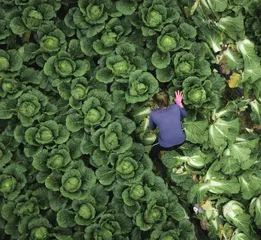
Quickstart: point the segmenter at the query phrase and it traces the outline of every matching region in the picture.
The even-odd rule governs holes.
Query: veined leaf
[[[201,121],[197,121],[185,122],[183,124],[186,135],[186,140],[192,142],[192,143],[196,143],[203,144],[206,140],[206,131],[208,124],[209,123],[205,120]]]
[[[251,109],[252,111],[250,115],[253,122],[257,124],[261,124],[261,105],[257,100],[253,100],[255,101],[250,102]]]
[[[226,121],[219,118],[215,123],[210,126],[209,131],[209,136],[210,146],[216,150],[218,152],[226,147],[229,142],[232,143],[234,142],[239,131],[239,119],[235,119],[230,121]]]

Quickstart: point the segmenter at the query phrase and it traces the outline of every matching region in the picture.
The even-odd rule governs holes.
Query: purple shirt
[[[187,112],[186,112],[185,108],[182,108],[175,104],[171,104],[167,109],[157,109],[151,112],[149,120],[149,125],[151,130],[155,130],[157,126],[158,127],[160,132],[158,141],[161,147],[169,147],[173,146],[178,145],[184,142],[186,138],[185,134],[182,128],[181,118],[187,116]]]

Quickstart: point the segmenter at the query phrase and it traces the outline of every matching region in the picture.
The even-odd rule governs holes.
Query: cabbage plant
[[[71,85],[71,95],[69,99],[69,105],[75,109],[80,109],[82,106],[82,102],[87,98],[87,94],[89,90],[88,84],[88,80],[87,79],[83,77],[79,77],[72,80]]]
[[[91,57],[99,54],[100,55],[107,55],[113,52],[116,46],[120,43],[124,41],[124,37],[131,32],[131,28],[127,23],[127,22],[118,18],[112,18],[107,22],[106,27],[106,31],[100,34],[93,37],[89,37],[85,36],[80,39],[81,45],[81,49],[86,55]]]
[[[128,89],[125,95],[126,101],[129,103],[143,102],[149,99],[158,89],[158,83],[156,79],[151,73],[138,70],[132,73],[131,73],[129,82]]]
[[[0,167],[2,167],[9,162],[10,162],[11,158],[12,158],[12,154],[10,150],[6,148],[5,144],[3,143],[5,142],[4,139],[1,139],[0,144]]]
[[[92,196],[80,201],[74,200],[72,206],[72,207],[75,212],[74,221],[79,225],[87,226],[92,224],[97,218],[101,213],[105,212],[106,208],[107,208],[105,204],[107,203],[106,199],[106,197],[104,202],[102,203],[98,201]]]
[[[254,197],[251,201],[249,209],[249,212],[252,217],[254,217],[255,224],[260,228],[261,222],[261,196],[259,195],[258,197]]]
[[[19,195],[15,200],[5,203],[2,207],[1,215],[6,221],[6,232],[11,235],[18,237],[20,234],[16,226],[18,226],[20,221],[25,217],[28,216],[35,216],[39,214],[40,213],[40,209],[38,205],[38,201],[36,197],[30,196],[32,197],[29,197],[25,195]]]
[[[23,91],[24,85],[21,84],[17,79],[13,78],[0,78],[0,96],[3,97],[13,98],[17,98],[21,95]]]
[[[89,97],[84,103],[83,108],[83,112],[85,116],[84,119],[84,124],[90,127],[93,126],[102,125],[100,126],[105,127],[111,120],[111,116],[107,111],[107,109],[102,108],[102,104],[98,98],[93,97]]]
[[[87,99],[82,104],[81,108],[83,115],[75,113],[68,115],[66,119],[66,123],[67,129],[73,132],[77,132],[81,129],[84,128],[86,132],[92,131],[99,126],[105,127],[112,121],[112,117],[110,113],[114,106],[114,102],[112,100],[111,96],[105,91],[98,91],[95,89],[90,90],[86,96]],[[88,88],[84,89],[87,93]]]
[[[71,1],[51,0],[0,0],[0,213],[0,239],[26,240],[35,239],[92,239],[96,240],[107,239],[193,240],[197,238],[218,239],[260,239],[256,235],[260,227],[260,197],[261,191],[260,150],[259,146],[261,115],[260,95],[261,91],[260,38],[260,1],[242,0],[217,1],[211,0],[190,1],[166,0],[88,0]],[[184,93],[183,103],[189,115],[182,123],[188,141],[178,149],[163,154],[162,161],[166,168],[162,169],[157,162],[153,163],[148,154],[158,132],[149,132],[148,116],[156,107],[150,99],[160,90],[166,90],[173,100],[178,89]],[[237,209],[229,201],[237,201]],[[195,212],[188,215],[187,210],[192,208]],[[200,231],[204,236],[197,236]]]
[[[39,124],[38,127],[32,127],[28,128],[25,132],[25,139],[29,145],[36,146],[40,145],[53,144],[61,144],[67,141],[69,137],[69,132],[65,129],[63,125],[59,124],[57,124],[54,120],[50,120]]]
[[[106,213],[102,216],[97,224],[93,224],[85,229],[85,235],[84,235],[86,239],[90,238],[91,239],[105,239],[103,240],[116,238],[117,236],[121,236],[121,234],[129,234],[132,228],[132,223],[130,219],[128,217],[121,213],[116,214],[112,214],[108,212],[109,213]],[[125,221],[125,222],[121,221],[124,217]]]
[[[42,24],[47,23],[56,16],[56,13],[53,6],[49,4],[45,3],[43,3],[38,5],[32,6],[27,6],[27,7],[23,9],[21,16],[14,17],[11,21],[10,23],[10,27],[13,32],[18,35],[20,35],[28,31],[30,31],[37,30]]]
[[[69,150],[65,145],[59,145],[59,147],[54,149],[53,150],[49,152],[45,149],[44,149],[38,153],[34,156],[33,155],[33,160],[32,164],[35,169],[39,171],[39,176],[38,181],[42,182],[44,181],[46,177],[52,173],[52,171],[63,172],[67,170],[68,164],[72,161]],[[45,178],[41,177],[42,176],[44,176],[45,174]]]
[[[96,174],[97,178],[102,185],[106,186],[111,189],[117,182],[123,182],[127,184],[133,184],[141,180],[145,169],[147,170],[152,169],[152,163],[150,159],[147,154],[144,154],[145,148],[141,145],[133,142],[133,145],[129,151],[130,152],[123,153],[117,154],[119,153],[111,153],[109,156],[109,161],[107,162],[107,166],[102,165],[96,170]]]
[[[195,68],[195,57],[192,53],[186,52],[179,52],[175,54],[173,58],[174,68],[175,74],[179,77],[186,77],[192,74],[196,71]]]
[[[0,75],[1,73],[6,71],[11,72],[19,71],[17,70],[21,69],[23,61],[21,57],[17,51],[18,50],[12,49],[5,51],[1,49],[0,50]]]
[[[183,86],[184,102],[185,104],[189,104],[195,108],[214,108],[218,106],[219,106],[219,104],[218,91],[213,91],[216,90],[212,88],[214,88],[211,80],[197,77],[188,77],[183,81],[182,86]]]
[[[98,0],[93,0],[89,3],[81,0],[78,3],[78,7],[75,7],[71,9],[70,10],[65,17],[65,22],[67,26],[74,29],[78,28],[80,30],[88,37],[92,37],[96,35],[102,31],[104,22],[109,18],[109,15],[113,15],[114,12],[113,9],[110,9],[111,4],[111,0],[105,2],[101,2]]]
[[[102,151],[111,152],[123,153],[129,149],[132,145],[133,141],[129,134],[125,133],[124,130],[123,125],[119,122],[114,121],[116,122],[111,123],[105,128],[100,128],[91,136],[91,140],[95,146],[99,147]]]
[[[178,21],[180,17],[179,10],[176,5],[175,1],[171,2],[166,2],[158,0],[147,0],[143,2],[143,5],[141,9],[141,18],[144,25],[143,27],[142,25],[142,34],[145,36],[151,36],[156,34],[156,31],[160,31],[163,29],[164,25],[168,23],[172,23]]]
[[[79,6],[79,8],[84,17],[84,19],[87,23],[92,24],[100,24],[107,20],[108,16],[107,11],[106,13],[107,8],[109,5],[109,1],[104,4],[97,0],[93,0],[88,4],[84,1],[80,0],[78,4]]]
[[[135,220],[137,225],[142,231],[146,231],[153,227],[154,226],[160,225],[165,223],[166,219],[167,219],[166,210],[164,207],[160,206],[158,206],[156,201],[154,200],[152,200],[148,202],[146,207],[145,210],[137,215]]]
[[[13,163],[1,169],[0,182],[0,195],[4,198],[10,200],[14,200],[20,193],[25,186],[27,181],[25,174],[27,170],[26,169],[23,165],[15,163]]]
[[[85,231],[85,235],[84,233],[85,238],[93,239],[97,239],[108,240],[113,239],[112,236],[113,236],[110,230],[101,228],[98,224],[92,224],[92,225],[86,228]]]
[[[36,240],[37,239],[47,239],[51,236],[52,232],[51,227],[52,229],[52,226],[48,220],[40,215],[39,216],[29,215],[30,216],[25,216],[21,221],[18,226],[19,232],[20,232],[20,236],[18,236],[22,239],[28,238]]]
[[[207,154],[198,147],[194,147],[192,151],[188,146],[188,149],[184,149],[182,153],[183,154],[180,154],[175,151],[170,151],[165,153],[162,157],[162,161],[166,167],[170,168],[170,169],[184,164],[185,169],[189,171],[193,171],[193,169],[200,169],[204,168],[207,164],[213,161],[214,156],[214,152],[210,152]],[[172,160],[176,159],[175,160],[175,161]]]
[[[228,221],[229,222],[233,224],[240,230],[248,236],[252,235],[251,234],[250,225],[251,227],[250,215],[245,212],[245,208],[243,204],[239,202],[234,200],[231,200],[223,206],[223,214],[224,216]]]
[[[161,34],[157,39],[157,45],[159,49],[163,52],[176,51],[179,49],[184,47],[185,43],[184,39],[182,38],[178,32],[178,28],[174,25],[172,24],[168,24],[170,25],[166,25],[161,32]]]
[[[8,26],[9,21],[7,20],[6,15],[6,11],[4,9],[0,9],[0,23],[1,27],[0,32],[0,42],[1,44],[5,44],[6,43],[9,36],[10,36],[11,32]]]
[[[51,54],[57,52],[62,48],[64,49],[65,43],[66,43],[65,38],[65,34],[58,28],[57,28],[52,24],[46,24],[48,25],[43,25],[38,29],[37,34],[38,37],[40,41],[40,50],[44,52],[45,53]]]
[[[43,109],[47,104],[48,100],[46,96],[41,93],[40,91],[33,89],[30,92],[30,90],[25,93],[24,93],[18,98],[17,109],[18,112],[17,115],[21,122],[23,126],[28,127],[32,125],[34,121],[38,119],[41,115],[41,108]]]
[[[52,148],[58,145],[65,143],[69,138],[70,134],[64,125],[58,123],[53,120],[49,120],[44,122],[36,124],[35,126],[30,127],[26,129],[21,125],[17,126],[14,131],[14,136],[17,141],[25,145],[24,149],[26,157],[32,157],[44,148]]]
[[[62,99],[69,100],[69,104],[72,108],[77,110],[81,109],[83,102],[87,97],[87,95],[90,89],[88,81],[85,77],[76,77],[70,82],[72,83],[65,82],[61,82],[57,87],[59,93]]]
[[[124,43],[126,44],[121,43],[123,44],[118,45],[116,49],[116,55],[111,55],[106,58],[106,67],[100,68],[96,73],[96,77],[98,81],[105,83],[109,83],[114,81],[115,80],[119,82],[127,83],[128,81],[127,79],[132,72],[138,69],[146,71],[147,69],[147,65],[146,61],[143,57],[138,54],[138,50],[136,46],[134,44],[130,43]]]
[[[152,196],[152,192],[149,186],[148,187],[146,183],[140,182],[142,183],[134,183],[129,186],[124,186],[120,184],[115,184],[114,189],[114,195],[116,199],[123,201],[123,205],[122,206],[126,215],[130,217],[138,213],[138,212],[141,208],[142,204],[149,201],[150,200]]]
[[[44,73],[48,76],[54,79],[60,78],[64,80],[70,81],[72,77],[78,77],[82,76],[87,72],[88,72],[90,68],[90,64],[88,60],[81,60],[79,59],[73,60],[71,56],[68,52],[62,51],[61,51],[55,56],[53,56],[48,59],[44,66]]]
[[[78,161],[71,162],[69,167],[68,167],[67,171],[59,173],[54,170],[45,181],[45,186],[49,189],[53,191],[59,191],[64,197],[72,200],[76,199],[81,200],[85,198],[89,195],[89,190],[94,186],[96,182],[96,178],[94,174],[93,170],[85,166],[82,160],[76,160]]]
[[[245,234],[241,232],[237,229],[233,232],[232,238],[231,236],[231,240],[248,240],[248,236]]]
[[[127,206],[131,206],[135,205],[136,201],[148,201],[151,197],[151,191],[147,186],[143,186],[140,184],[135,184],[130,187],[126,188],[122,193],[122,198]]]
[[[136,182],[140,180],[142,176],[142,172],[146,169],[151,169],[152,165],[151,166],[151,161],[148,157],[148,155],[144,155],[143,157],[134,153],[132,148],[132,153],[127,153],[118,155],[111,155],[111,160],[109,161],[113,162],[116,172],[119,181]],[[133,146],[137,146],[137,151],[140,146],[136,144]],[[141,149],[138,150],[142,151]]]

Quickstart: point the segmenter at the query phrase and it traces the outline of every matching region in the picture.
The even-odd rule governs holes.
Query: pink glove
[[[175,103],[179,106],[183,108],[184,107],[182,103],[183,95],[183,93],[182,92],[178,90],[179,91],[175,91],[175,95],[176,95],[174,99]]]

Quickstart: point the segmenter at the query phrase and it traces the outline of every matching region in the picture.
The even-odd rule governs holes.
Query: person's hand
[[[182,92],[178,90],[179,91],[175,91],[175,96],[174,100],[177,105],[181,107],[183,107],[182,101],[183,97],[183,93]]]

